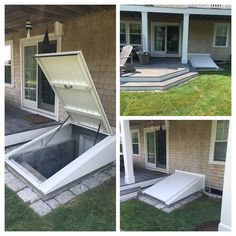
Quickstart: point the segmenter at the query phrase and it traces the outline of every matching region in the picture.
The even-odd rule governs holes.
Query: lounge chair
[[[123,47],[121,51],[120,58],[120,71],[124,73],[131,72],[135,72],[136,70],[133,65],[133,61],[132,54],[133,46],[131,45],[127,45]],[[129,66],[126,64],[128,59],[129,57],[131,60],[131,62]]]

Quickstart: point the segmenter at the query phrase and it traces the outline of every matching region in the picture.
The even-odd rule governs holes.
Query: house
[[[91,5],[5,5],[5,97],[6,107],[10,105],[34,113],[59,121],[63,121],[67,116],[62,106],[50,86],[44,74],[38,65],[34,55],[38,53],[43,53],[44,41],[49,37],[50,52],[82,51],[95,85],[97,91],[102,103],[110,124],[114,127],[116,118],[115,111],[115,52],[116,43],[115,23],[115,6],[109,5],[104,6],[102,5],[95,6]]]
[[[153,178],[159,176],[163,176],[171,174],[176,170],[185,171],[203,175],[205,176],[205,192],[221,195],[224,188],[223,199],[229,210],[230,198],[230,166],[226,161],[230,162],[230,154],[229,127],[230,125],[228,120],[171,120],[167,121],[161,120],[123,120],[121,123],[121,137],[123,150],[124,166],[124,179],[125,185],[134,186],[142,186],[139,176],[140,172],[146,173]],[[224,213],[227,219],[228,226],[221,226],[225,231],[230,225],[229,214]],[[149,185],[156,183],[148,181]],[[223,175],[228,176],[226,179]]]
[[[211,4],[203,4],[197,5],[191,4],[193,5],[121,5],[120,10],[120,42],[121,46],[128,44],[132,44],[134,46],[142,47],[143,51],[149,52],[152,57],[172,57],[181,58],[181,62],[184,64],[188,63],[189,55],[194,54],[209,54],[216,61],[231,61],[231,5]]]

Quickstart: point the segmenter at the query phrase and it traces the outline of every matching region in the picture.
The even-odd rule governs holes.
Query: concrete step
[[[27,163],[28,162],[22,161],[20,164],[27,170],[37,178],[41,181],[42,181],[42,182],[46,180],[46,178],[36,170]]]
[[[173,78],[160,82],[131,82],[125,83],[121,85],[121,90],[126,91],[156,91],[154,90],[160,91],[164,91],[172,87],[176,86],[185,82],[197,76],[199,74],[196,72],[189,72]]]
[[[122,83],[133,82],[160,82],[179,76],[185,74],[189,72],[189,68],[179,68],[176,70],[169,70],[163,71],[158,72],[158,68],[154,68],[152,72],[149,72],[150,75],[150,73],[154,74],[152,76],[143,74],[139,75],[138,73],[126,74],[120,77],[120,81],[122,85]]]

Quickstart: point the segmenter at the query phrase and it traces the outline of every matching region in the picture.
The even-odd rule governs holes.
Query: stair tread
[[[146,87],[153,86],[160,87],[164,87],[173,83],[176,82],[180,81],[193,76],[198,75],[198,73],[196,72],[189,72],[182,75],[172,78],[169,79],[161,82],[128,82],[121,85],[121,87],[135,87],[133,86],[142,87]]]
[[[46,180],[46,178],[31,166],[26,162],[24,161],[20,163],[22,166],[32,174],[38,178],[39,180],[44,181]]]

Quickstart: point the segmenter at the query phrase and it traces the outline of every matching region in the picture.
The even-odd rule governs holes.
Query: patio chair
[[[120,68],[121,72],[127,73],[128,72],[135,72],[136,70],[133,65],[133,59],[132,54],[133,46],[131,45],[127,45],[123,47],[120,54]],[[126,64],[128,59],[129,57],[131,60],[131,62],[129,66]]]

